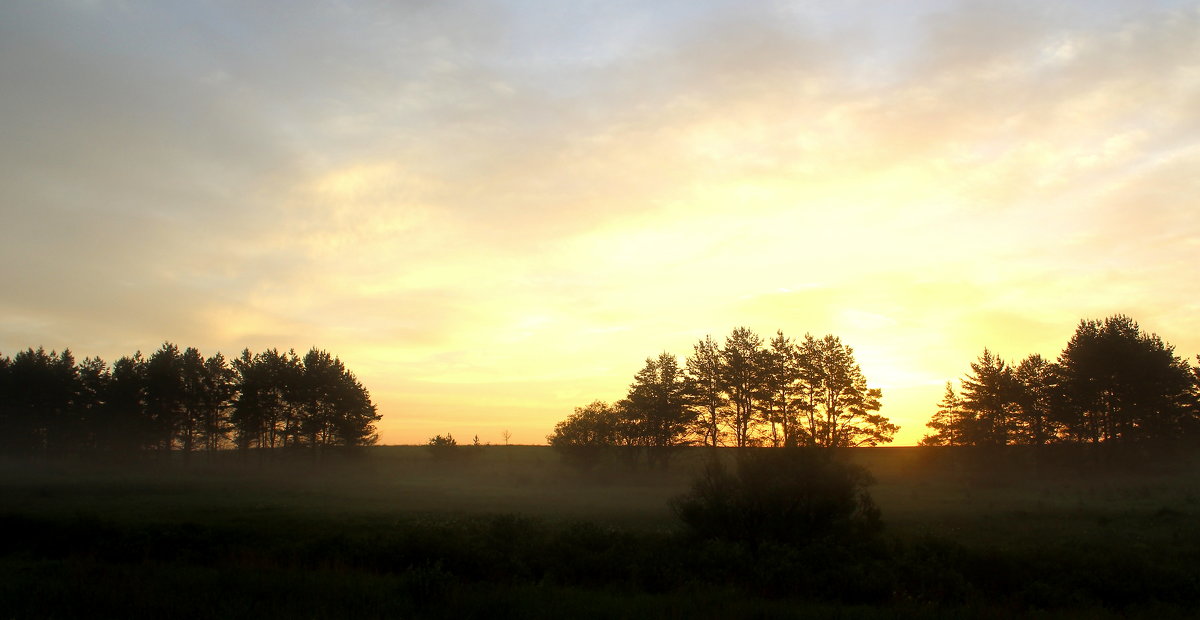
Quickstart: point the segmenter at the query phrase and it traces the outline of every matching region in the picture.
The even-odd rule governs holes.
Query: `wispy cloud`
[[[385,441],[418,440],[443,415],[480,427],[523,426],[530,442],[582,401],[619,396],[642,357],[664,349],[686,354],[695,338],[746,323],[763,331],[836,332],[857,349],[868,376],[905,396],[889,411],[915,440],[928,413],[919,407],[921,390],[960,373],[983,345],[1009,355],[1054,354],[1078,318],[1128,311],[1188,352],[1200,348],[1195,304],[1183,286],[1200,252],[1196,173],[1200,152],[1200,9],[1190,2],[1110,2],[1077,6],[1032,2],[797,5],[696,2],[535,6],[517,2],[308,3],[282,11],[238,3],[44,2],[0,7],[0,262],[0,351],[41,344],[112,356],[170,339],[207,348],[323,346],[343,356],[382,400]]]

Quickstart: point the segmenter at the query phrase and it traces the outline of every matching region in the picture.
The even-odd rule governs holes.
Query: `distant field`
[[[190,463],[149,461],[135,466],[101,466],[78,462],[0,466],[0,512],[50,515],[85,513],[116,519],[155,520],[292,517],[303,518],[473,515],[507,513],[559,520],[589,520],[623,526],[656,529],[675,526],[667,501],[688,490],[692,476],[710,452],[703,449],[684,449],[667,471],[628,471],[615,467],[582,474],[563,464],[558,454],[545,446],[489,446],[458,462],[436,462],[424,446],[384,446],[367,449],[360,458],[315,462],[306,457],[266,459],[227,454],[214,461],[195,456]],[[1200,514],[1200,458],[1185,455],[1142,468],[1113,465],[1038,465],[1028,452],[1013,450],[990,454],[902,447],[849,450],[846,457],[868,468],[878,481],[871,489],[890,531],[905,537],[932,533],[967,543],[1023,543],[1063,537],[1118,539],[1124,542],[1168,540]],[[721,450],[722,458],[732,458],[732,450]]]
[[[826,615],[852,602],[855,615],[1003,615],[1031,609],[1067,610],[1076,615],[1182,615],[1200,596],[1200,460],[1194,452],[1148,456],[1003,450],[994,452],[916,448],[855,449],[840,455],[868,468],[878,481],[871,489],[886,522],[886,546],[850,551],[741,550],[720,544],[698,546],[682,538],[667,502],[688,489],[692,476],[712,453],[704,449],[682,450],[667,471],[630,471],[611,465],[584,474],[566,465],[551,448],[535,446],[484,447],[454,462],[436,461],[425,447],[387,446],[367,449],[355,457],[318,460],[305,454],[264,457],[232,453],[117,465],[82,462],[0,463],[0,520],[7,535],[0,546],[0,600],[17,601],[15,617],[107,613],[178,616],[182,589],[192,616],[324,617],[473,616],[504,601],[510,617],[643,617],[786,617],[794,613]],[[265,611],[247,612],[262,601],[264,587],[273,601]],[[132,587],[137,599],[112,598]],[[720,450],[720,458],[733,460],[733,450]]]
[[[70,514],[79,511],[118,518],[155,519],[214,517],[222,514],[311,517],[386,517],[400,515],[450,515],[512,513],[545,518],[592,519],[606,522],[658,526],[671,522],[666,500],[687,488],[690,469],[682,463],[668,472],[636,472],[630,475],[608,473],[583,476],[561,464],[559,456],[547,446],[484,447],[464,460],[436,462],[425,447],[386,446],[367,449],[360,457],[314,462],[304,456],[261,459],[223,453],[214,462],[195,457],[190,463],[149,461],[135,465],[97,465],[75,462],[0,466],[0,485],[6,491],[0,499],[0,511]]]

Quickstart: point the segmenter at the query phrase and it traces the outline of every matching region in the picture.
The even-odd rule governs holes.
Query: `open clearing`
[[[539,446],[491,446],[457,462],[436,462],[424,447],[386,446],[368,449],[360,458],[318,462],[303,456],[265,461],[224,453],[218,462],[196,456],[190,464],[148,461],[137,466],[101,466],[78,462],[4,466],[0,471],[0,512],[46,516],[84,513],[106,519],[142,521],[207,521],[212,519],[329,518],[387,519],[403,516],[447,517],[468,515],[515,514],[551,520],[587,520],[624,527],[658,529],[675,527],[668,500],[686,491],[709,451],[690,448],[675,458],[668,471],[627,471],[614,467],[583,474],[564,465],[554,450]],[[902,537],[932,534],[971,544],[1037,544],[1069,538],[1113,544],[1166,543],[1184,533],[1200,514],[1200,458],[1174,458],[1146,468],[1108,464],[1039,465],[1029,454],[1015,450],[987,455],[902,447],[851,450],[847,457],[867,467],[878,480],[871,490],[890,532]],[[732,458],[731,450],[722,450],[722,458]]]
[[[0,465],[0,517],[7,533],[0,548],[0,599],[10,601],[16,617],[97,615],[199,617],[565,617],[782,617],[837,614],[869,617],[1004,616],[1035,611],[1068,616],[1186,615],[1200,599],[1200,468],[1193,452],[1153,458],[1009,449],[994,452],[919,448],[856,449],[839,455],[868,467],[878,482],[870,489],[883,514],[886,541],[849,548],[753,549],[684,538],[669,506],[712,452],[701,448],[682,451],[666,471],[634,471],[611,465],[582,474],[545,446],[479,448],[460,459],[436,461],[425,447],[375,447],[352,457],[314,461],[311,453],[266,457],[233,453],[113,466],[78,461]],[[719,458],[732,460],[735,452],[721,449]]]

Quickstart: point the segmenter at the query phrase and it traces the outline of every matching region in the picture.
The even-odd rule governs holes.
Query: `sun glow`
[[[1007,358],[1057,355],[1080,318],[1127,313],[1189,355],[1200,351],[1200,313],[1188,287],[1200,250],[1198,119],[1200,11],[1139,3],[1043,9],[917,2],[896,10],[864,11],[852,4],[823,10],[701,2],[685,10],[608,7],[603,19],[582,7],[565,20],[507,5],[485,20],[441,4],[415,18],[408,4],[328,13],[297,7],[289,20],[264,23],[237,7],[218,55],[201,39],[171,36],[184,18],[172,10],[124,9],[141,20],[94,22],[105,11],[47,4],[10,45],[30,53],[5,55],[8,90],[0,125],[11,155],[0,169],[6,212],[0,234],[11,265],[0,284],[20,293],[0,301],[0,353],[40,345],[110,358],[170,340],[209,352],[320,347],[339,355],[379,400],[384,443],[417,443],[446,431],[493,441],[508,427],[514,442],[535,443],[577,405],[620,398],[645,358],[664,351],[687,356],[698,339],[744,325],[767,337],[835,334],[853,348],[870,384],[884,389],[883,413],[902,426],[897,444],[915,443],[942,390],[986,345]]]

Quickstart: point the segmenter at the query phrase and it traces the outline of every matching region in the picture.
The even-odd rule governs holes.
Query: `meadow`
[[[14,617],[139,616],[488,617],[768,617],[836,613],[853,617],[1041,614],[1051,616],[1187,616],[1200,600],[1200,461],[1193,450],[1130,452],[876,448],[847,450],[838,456],[867,467],[877,481],[869,490],[882,512],[886,530],[879,540],[805,548],[753,547],[687,537],[669,507],[670,499],[686,492],[710,450],[683,449],[665,471],[627,470],[614,464],[581,473],[548,447],[495,445],[466,452],[464,458],[438,460],[424,447],[380,446],[347,456],[223,454],[117,464],[78,460],[0,463],[0,522],[5,523],[0,555],[0,596]]]

